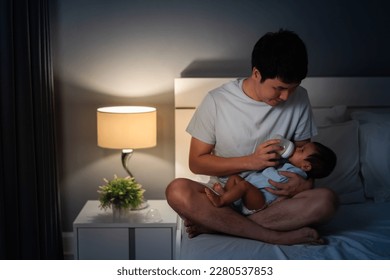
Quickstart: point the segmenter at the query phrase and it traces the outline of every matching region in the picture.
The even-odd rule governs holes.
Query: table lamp
[[[118,149],[122,149],[122,165],[130,177],[134,177],[130,171],[128,166],[128,162],[133,153],[133,149],[147,148],[156,146],[156,108],[141,106],[116,106],[112,107],[97,108],[97,138],[98,146],[103,148]]]

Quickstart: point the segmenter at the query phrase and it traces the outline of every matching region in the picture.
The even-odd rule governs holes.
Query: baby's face
[[[315,143],[310,142],[300,147],[296,147],[294,152],[292,156],[289,159],[290,163],[294,165],[295,166],[300,167],[304,165],[305,163],[305,159],[316,152],[316,148],[314,144]]]

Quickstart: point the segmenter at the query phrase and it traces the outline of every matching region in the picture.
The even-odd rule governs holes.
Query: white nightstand
[[[148,200],[149,207],[145,209],[136,211],[131,211],[127,217],[119,219],[114,219],[111,210],[104,211],[99,209],[99,201],[87,201],[87,202],[73,223],[74,237],[74,255],[75,259],[102,259],[106,260],[111,259],[139,259],[143,260],[150,259],[174,259],[176,255],[176,242],[178,215],[170,207],[165,200]],[[146,213],[152,208],[158,210],[161,215],[162,220],[159,222],[151,222],[145,219]]]

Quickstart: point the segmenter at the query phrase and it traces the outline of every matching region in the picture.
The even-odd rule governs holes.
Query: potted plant
[[[103,186],[99,186],[98,192],[99,194],[100,208],[106,210],[112,207],[114,215],[116,211],[122,212],[127,211],[131,209],[135,209],[143,203],[144,199],[143,194],[145,191],[139,183],[137,183],[133,177],[129,177],[121,178],[114,175],[114,179],[110,181],[106,179],[103,180],[107,183]]]

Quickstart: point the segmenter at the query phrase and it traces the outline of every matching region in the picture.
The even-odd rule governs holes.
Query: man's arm
[[[246,156],[227,158],[217,156],[213,154],[214,145],[208,144],[192,137],[190,146],[189,161],[189,166],[191,171],[197,174],[202,174],[214,176],[225,176],[249,170],[261,170],[270,166],[275,166],[279,163],[276,161],[279,157],[275,151],[282,148],[278,145],[281,140],[269,140],[261,144],[254,153]]]

